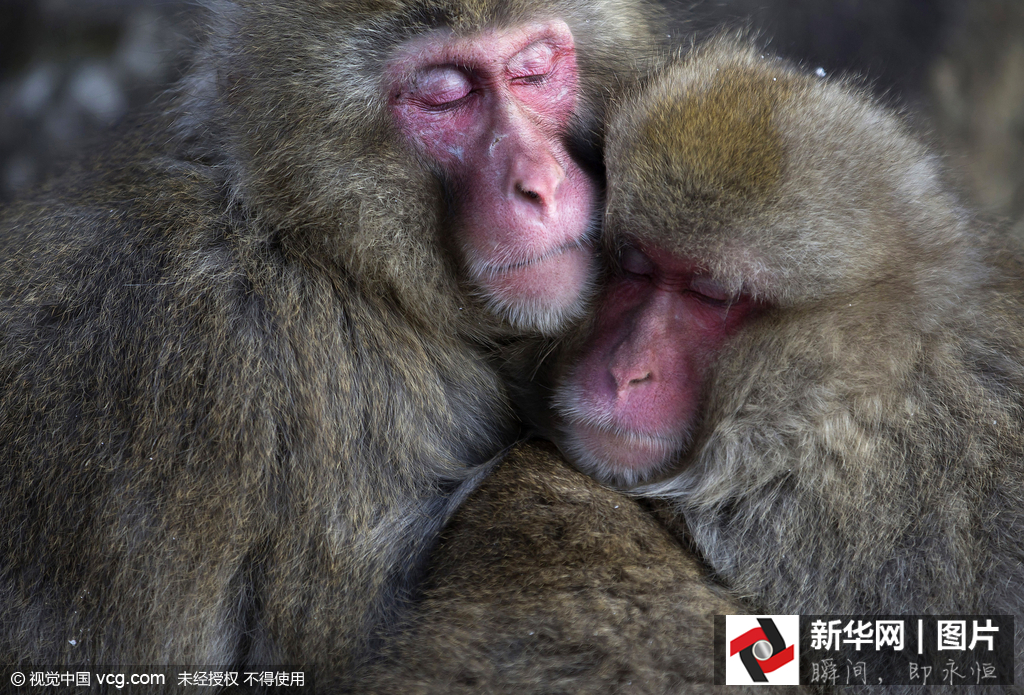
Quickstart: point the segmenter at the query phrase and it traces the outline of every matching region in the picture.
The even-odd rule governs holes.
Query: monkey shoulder
[[[768,320],[726,354],[708,392],[708,421],[716,425],[700,434],[691,465],[709,476],[683,504],[684,515],[709,561],[733,585],[785,610],[852,612],[866,609],[983,612],[1010,605],[1019,612],[1019,598],[996,585],[1024,580],[1024,547],[1006,533],[1024,522],[1019,500],[1024,498],[1024,358],[1019,256],[984,257],[988,266],[946,304],[920,302],[912,293],[881,286],[804,310],[789,310],[784,320]],[[771,510],[772,526],[792,532],[786,546],[777,548],[763,530],[765,508]],[[872,538],[871,553],[852,553],[862,538]],[[899,583],[902,576],[926,578],[906,589]],[[812,558],[808,563],[793,563],[791,557]]]
[[[71,420],[104,425],[124,433],[120,441],[159,438],[193,452],[195,444],[238,453],[217,431],[218,426],[237,432],[259,427],[295,433],[305,428],[297,412],[316,414],[306,422],[349,430],[360,422],[376,433],[404,427],[422,447],[408,447],[402,456],[485,459],[509,422],[500,385],[481,350],[443,334],[421,332],[393,304],[364,290],[340,264],[322,266],[287,253],[279,238],[288,231],[269,227],[232,197],[218,167],[169,152],[153,151],[122,161],[115,157],[84,165],[6,212],[0,222],[0,244],[7,255],[0,263],[0,358],[7,415],[0,441],[5,447],[27,436],[63,451],[94,437],[75,427],[62,433],[53,423]],[[309,449],[359,451],[356,440],[320,434],[309,439]],[[404,443],[380,438],[379,448],[398,451]]]

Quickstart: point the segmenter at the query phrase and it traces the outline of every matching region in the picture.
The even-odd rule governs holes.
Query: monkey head
[[[232,136],[229,185],[278,232],[274,240],[316,264],[338,263],[375,293],[398,301],[430,327],[453,326],[462,331],[477,332],[488,314],[501,316],[518,329],[554,331],[581,311],[597,270],[594,250],[600,213],[601,181],[580,162],[579,150],[593,147],[601,102],[619,75],[631,72],[648,37],[644,9],[625,0],[598,3],[485,0],[352,2],[260,2],[241,0],[217,12],[222,39],[209,45],[222,54],[205,61],[223,72],[207,75],[201,65],[184,91],[183,121],[190,111],[214,110]],[[609,22],[611,16],[634,20]]]
[[[608,128],[606,156],[608,179],[605,242],[613,268],[588,329],[564,359],[555,401],[563,434],[560,444],[582,469],[604,480],[628,486],[650,479],[687,462],[695,450],[744,407],[742,360],[769,346],[780,326],[819,336],[819,349],[829,350],[828,320],[797,326],[801,312],[819,312],[831,302],[844,308],[884,285],[888,296],[904,297],[927,309],[905,312],[907,320],[925,322],[956,300],[957,282],[982,270],[965,241],[963,213],[941,186],[932,156],[906,134],[900,122],[849,84],[827,81],[722,37],[659,72],[618,105]]]

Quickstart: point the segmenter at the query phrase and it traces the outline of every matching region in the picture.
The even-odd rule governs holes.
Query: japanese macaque
[[[554,332],[581,309],[596,267],[591,252],[600,187],[589,167],[604,99],[641,60],[649,33],[643,8],[627,0],[505,3],[498,0],[339,2],[242,0],[214,5],[206,43],[167,115],[128,134],[106,156],[3,212],[0,230],[0,664],[315,665],[318,692],[332,692],[371,649],[369,636],[390,620],[416,580],[422,557],[449,511],[480,477],[481,466],[515,438],[516,426],[486,345],[521,332]]]
[[[425,694],[658,693],[707,693],[713,681],[714,615],[747,612],[726,590],[707,582],[705,569],[637,501],[605,487],[569,467],[549,443],[520,444],[457,512],[434,554],[413,619],[382,648],[383,660],[368,672],[356,692]]]
[[[620,104],[608,125],[606,238],[615,266],[581,346],[565,355],[555,403],[561,418],[561,446],[584,472],[637,493],[665,499],[716,576],[759,609],[774,613],[1000,614],[1017,616],[1017,683],[1023,682],[1020,630],[1024,617],[1024,278],[1019,251],[1008,239],[978,223],[941,181],[938,158],[910,135],[899,119],[848,82],[826,80],[722,38],[668,65]]]

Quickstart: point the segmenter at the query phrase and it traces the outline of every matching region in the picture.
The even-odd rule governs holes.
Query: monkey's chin
[[[666,437],[634,431],[624,431],[602,426],[580,423],[575,423],[565,428],[563,438],[559,443],[565,454],[579,469],[602,482],[626,489],[648,481],[668,468],[685,443],[678,437]]]
[[[597,261],[590,246],[573,243],[557,249],[537,259],[497,269],[489,269],[477,273],[478,281],[492,311],[503,316],[517,329],[538,331],[544,334],[553,334],[563,329],[567,323],[581,316],[592,293],[597,269]]]

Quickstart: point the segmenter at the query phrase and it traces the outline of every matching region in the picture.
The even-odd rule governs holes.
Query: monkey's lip
[[[521,260],[501,265],[483,261],[480,266],[484,272],[496,274],[503,274],[517,271],[539,265],[549,260],[573,250],[578,249],[588,252],[592,250],[593,245],[589,237],[577,240],[571,240],[553,248],[542,254],[525,260]]]
[[[606,466],[613,468],[626,469],[642,476],[661,468],[675,454],[681,450],[683,444],[681,437],[661,435],[655,432],[644,432],[632,429],[625,430],[614,427],[584,423],[578,423],[573,426],[578,443],[596,457],[604,460]]]
[[[483,270],[478,264],[473,273],[483,295],[495,310],[505,315],[514,325],[551,334],[561,329],[567,321],[578,317],[586,307],[584,300],[592,289],[597,270],[595,253],[588,247],[571,242],[562,244],[548,252],[529,259],[499,266],[502,270],[491,269]]]

